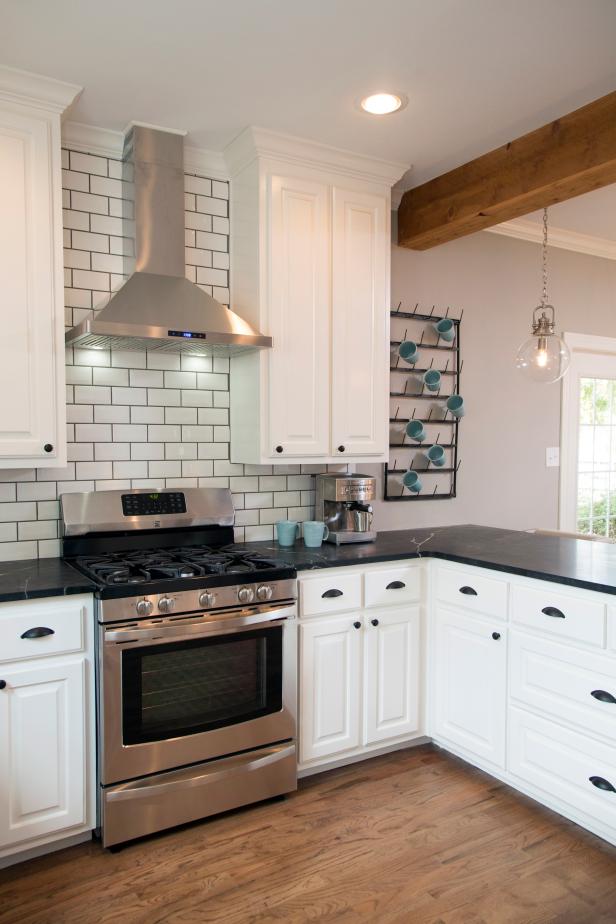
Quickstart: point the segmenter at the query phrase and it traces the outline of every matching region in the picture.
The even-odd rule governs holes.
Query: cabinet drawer
[[[616,749],[561,726],[513,707],[510,711],[509,736],[509,769],[511,773],[601,825],[616,829]]]
[[[541,638],[514,631],[510,636],[510,693],[512,698],[529,707],[549,713],[559,720],[566,722],[613,740],[616,723],[616,661],[607,657],[561,645],[550,639]]]
[[[538,588],[530,587],[514,586],[512,590],[512,619],[514,623],[530,628],[548,632],[565,641],[571,640],[603,648],[605,633],[605,604],[592,600],[585,599],[581,596],[558,593],[552,590],[553,585],[547,584]]]
[[[84,611],[83,599],[78,597],[73,598],[62,597],[41,601],[26,601],[0,605],[0,662],[5,662],[65,653],[82,650],[84,643],[84,629],[83,625]]]
[[[507,601],[508,587],[507,582],[495,579],[464,569],[439,568],[437,575],[437,585],[436,590],[438,599],[446,603],[465,608],[470,611],[504,620],[507,620]]]
[[[398,605],[419,600],[421,591],[421,574],[420,567],[408,565],[375,570],[364,574],[364,606],[369,607]]]
[[[346,574],[339,574],[336,569],[331,569],[325,576],[317,578],[310,578],[300,581],[300,616],[319,615],[361,608],[361,577],[360,573]]]

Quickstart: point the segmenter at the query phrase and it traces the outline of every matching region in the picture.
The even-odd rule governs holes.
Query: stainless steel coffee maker
[[[376,481],[375,477],[358,474],[318,474],[316,478],[316,519],[325,522],[329,530],[328,542],[336,544],[374,541],[377,533],[372,530],[373,511],[370,501],[374,500],[376,495]]]

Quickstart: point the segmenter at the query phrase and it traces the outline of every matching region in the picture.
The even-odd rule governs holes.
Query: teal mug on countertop
[[[294,545],[299,532],[299,522],[288,520],[280,520],[275,523],[278,544],[281,546],[289,547]]]
[[[320,547],[323,541],[327,539],[329,535],[329,530],[325,523],[318,521],[304,521],[302,524],[304,543],[307,547]]]

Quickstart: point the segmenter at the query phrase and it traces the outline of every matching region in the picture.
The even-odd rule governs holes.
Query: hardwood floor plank
[[[480,772],[428,745],[380,757],[301,781],[299,791],[284,801],[262,804],[144,840],[111,855],[95,843],[82,845],[0,872],[0,924],[219,924],[306,924],[310,922],[372,922],[390,924],[602,924],[616,919],[616,849]]]

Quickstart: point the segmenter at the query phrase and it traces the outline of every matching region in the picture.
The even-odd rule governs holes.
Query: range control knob
[[[168,613],[172,612],[175,606],[175,601],[173,598],[165,597],[161,597],[158,601],[158,608],[159,612],[164,613]]]
[[[151,601],[147,599],[141,599],[136,604],[136,611],[139,616],[148,616],[152,613],[153,605]]]
[[[262,602],[268,601],[272,598],[273,592],[272,587],[268,585],[261,585],[257,588],[256,595],[258,600]]]
[[[208,591],[205,591],[200,594],[199,599],[199,603],[201,607],[205,608],[209,608],[214,606],[216,598],[214,594]]]
[[[254,591],[252,587],[241,587],[238,591],[238,598],[239,602],[243,604],[250,603],[254,600]]]

